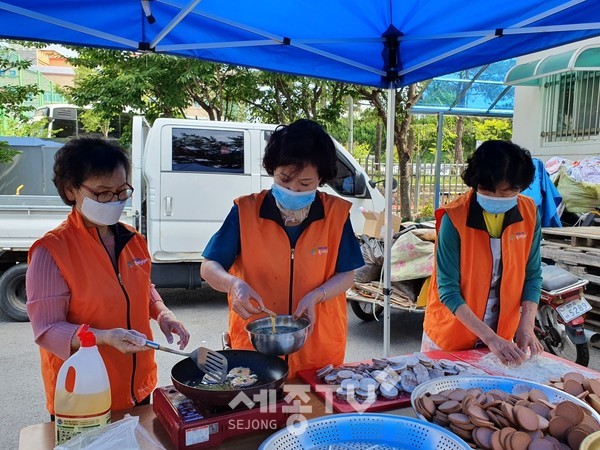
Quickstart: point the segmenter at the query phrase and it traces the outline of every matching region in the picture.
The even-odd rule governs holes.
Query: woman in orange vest
[[[509,141],[485,141],[469,159],[462,177],[471,190],[436,211],[437,238],[436,247],[436,261],[425,315],[422,351],[438,349],[449,351],[466,350],[485,345],[504,363],[520,364],[524,362],[528,352],[532,355],[540,353],[542,348],[534,333],[534,325],[541,286],[540,216],[532,199],[518,194],[532,182],[535,169],[528,151]]]
[[[26,279],[27,307],[36,342],[40,347],[42,373],[46,394],[46,407],[54,415],[54,394],[57,375],[62,363],[81,345],[75,333],[80,324],[86,323],[94,333],[109,376],[112,398],[112,410],[121,410],[149,402],[151,393],[156,384],[157,372],[154,356],[144,345],[145,338],[152,339],[150,318],[156,319],[168,342],[173,342],[172,334],[178,334],[180,349],[188,343],[189,335],[184,326],[166,306],[150,281],[150,258],[144,238],[130,226],[118,222],[127,200],[134,191],[127,181],[131,166],[125,151],[117,145],[101,139],[81,138],[71,140],[56,153],[53,180],[63,201],[74,208],[66,220],[33,244],[29,252],[29,262]]]
[[[307,316],[311,323],[312,333],[299,351],[289,356],[290,376],[300,369],[320,368],[328,364],[340,365],[344,360],[347,330],[346,290],[353,285],[354,270],[364,264],[360,249],[349,219],[350,203],[340,198],[318,191],[318,187],[336,178],[336,151],[332,139],[317,123],[307,120],[299,120],[288,126],[280,126],[272,135],[266,147],[263,164],[268,174],[274,177],[272,189],[238,198],[220,230],[212,237],[203,254],[205,260],[201,266],[201,276],[216,290],[228,293],[229,309],[229,331],[232,347],[238,349],[253,349],[244,327],[249,322],[265,315],[260,308],[265,307],[281,315]]]

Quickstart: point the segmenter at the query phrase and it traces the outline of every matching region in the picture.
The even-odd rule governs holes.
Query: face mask
[[[275,183],[272,186],[272,191],[273,195],[281,207],[290,210],[298,210],[307,207],[314,201],[316,194],[316,188],[315,190],[299,192],[292,191]]]
[[[489,213],[494,214],[501,214],[506,212],[512,208],[517,205],[517,195],[510,197],[494,197],[481,194],[477,193],[476,197],[477,201],[482,208]]]
[[[123,211],[126,201],[122,201],[102,203],[96,201],[85,196],[81,205],[81,212],[86,218],[95,224],[108,226],[117,223]]]

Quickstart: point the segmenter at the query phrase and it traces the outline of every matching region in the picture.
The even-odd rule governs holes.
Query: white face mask
[[[81,212],[87,219],[95,224],[107,226],[117,223],[124,209],[126,201],[122,201],[102,203],[96,201],[85,196],[81,205]]]

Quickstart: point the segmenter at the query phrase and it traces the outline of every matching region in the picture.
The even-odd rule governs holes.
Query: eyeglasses
[[[109,191],[97,192],[82,184],[80,185],[83,187],[96,197],[96,200],[100,203],[106,203],[110,202],[114,199],[115,195],[119,201],[124,201],[130,198],[134,191],[133,187],[126,183],[126,188],[116,192]]]

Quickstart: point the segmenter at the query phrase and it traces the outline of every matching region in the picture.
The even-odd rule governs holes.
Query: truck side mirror
[[[372,188],[374,188],[378,185],[377,184],[383,183],[385,190],[385,179],[380,179],[382,180],[376,181],[370,180],[369,183]],[[394,191],[396,190],[398,186],[398,182],[396,178],[393,178],[392,181],[392,190]]]
[[[366,181],[364,174],[361,172],[356,172],[354,179],[354,196],[359,198],[363,198],[368,197],[368,193]]]

